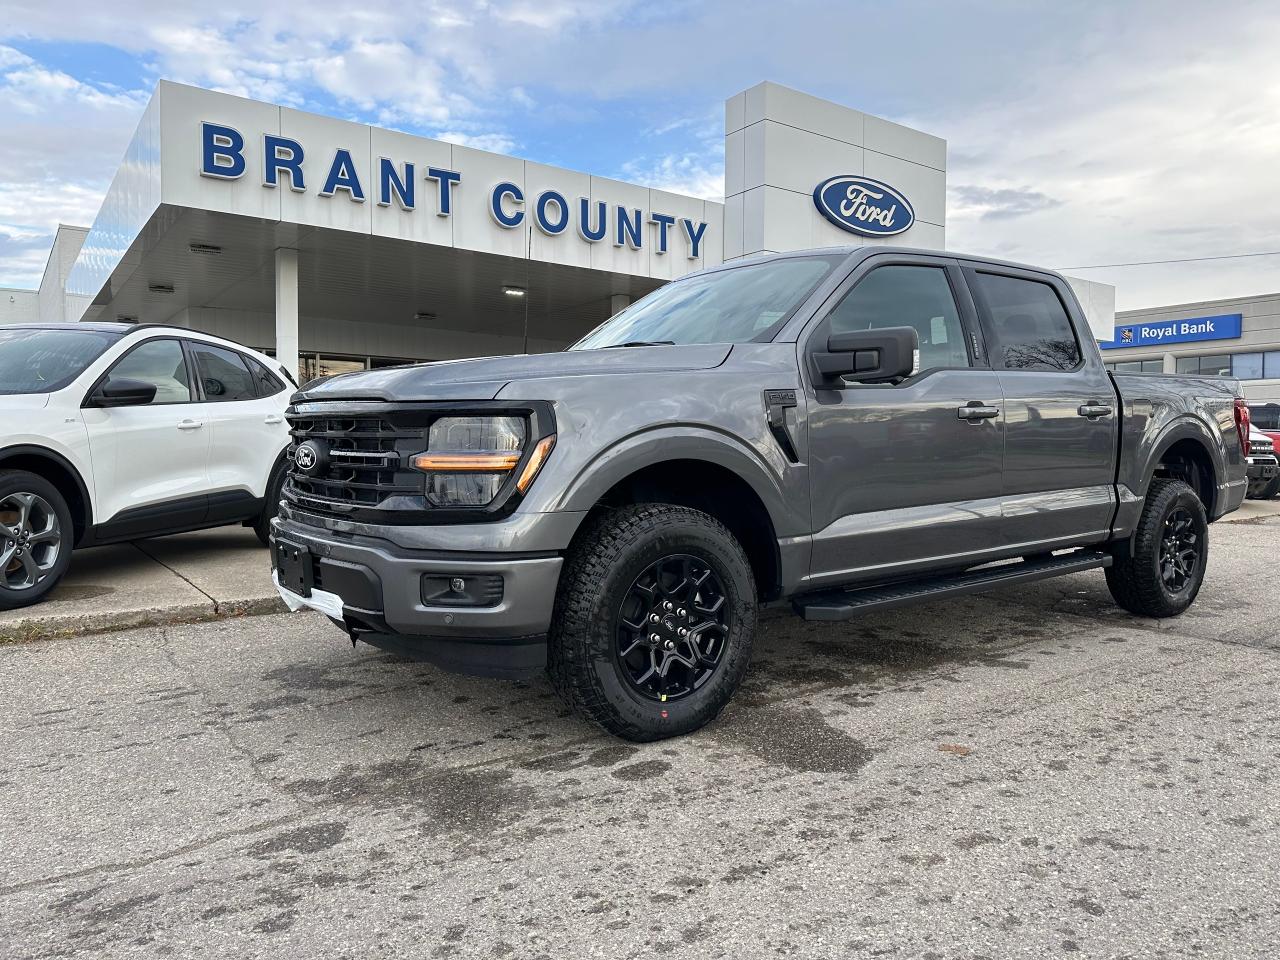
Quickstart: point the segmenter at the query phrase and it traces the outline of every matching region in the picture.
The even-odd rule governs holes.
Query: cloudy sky
[[[948,247],[1064,268],[1280,251],[1280,9],[1269,2],[1156,3],[998,0],[970,3],[707,0],[509,0],[355,5],[325,1],[244,5],[187,0],[55,0],[41,5],[0,0],[0,285],[37,286],[56,223],[91,223],[156,79],[167,78],[708,197],[723,191],[723,100],[762,79],[770,79],[926,130],[949,140]],[[1280,255],[1077,271],[1117,285],[1120,308],[1280,290]]]

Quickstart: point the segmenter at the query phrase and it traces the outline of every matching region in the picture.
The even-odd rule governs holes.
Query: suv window
[[[909,265],[889,265],[876,268],[859,281],[829,313],[829,333],[841,333],[904,326],[913,327],[918,334],[919,350],[917,372],[940,367],[966,367],[970,365],[963,328],[945,269],[941,267]]]
[[[206,401],[232,401],[256,398],[257,393],[253,379],[241,355],[233,351],[199,342],[189,341]]]
[[[1082,354],[1064,306],[1056,290],[1048,283],[1020,278],[975,271],[972,275],[976,294],[984,306],[995,342],[992,354],[993,366],[1019,370],[1072,370],[1081,363]]]
[[[286,389],[283,381],[260,362],[252,357],[245,357],[257,388],[257,395],[261,397],[273,396]]]
[[[106,382],[117,379],[133,379],[156,385],[156,393],[151,403],[158,404],[187,403],[192,399],[186,363],[179,340],[173,339],[158,339],[145,342],[134,348],[118,361],[107,374]]]

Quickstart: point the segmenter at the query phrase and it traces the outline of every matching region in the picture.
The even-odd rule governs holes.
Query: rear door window
[[[1056,289],[1048,283],[1019,277],[969,270],[970,281],[989,328],[992,364],[996,369],[1066,371],[1074,369],[1082,363],[1083,356],[1063,302]]]
[[[206,401],[234,401],[256,398],[257,392],[254,381],[241,355],[236,352],[200,342],[188,341],[196,366],[197,373]]]

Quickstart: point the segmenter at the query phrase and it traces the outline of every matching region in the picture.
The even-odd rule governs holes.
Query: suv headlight
[[[441,418],[431,425],[428,437],[428,450],[411,458],[412,466],[426,474],[426,494],[429,500],[439,506],[478,507],[492,502],[509,475],[517,468],[523,457],[529,429],[524,418],[508,416],[463,416]],[[522,494],[532,482],[554,444],[554,434],[540,440],[517,480],[517,488]]]

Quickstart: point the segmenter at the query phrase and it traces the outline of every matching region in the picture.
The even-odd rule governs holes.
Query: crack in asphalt
[[[16,884],[0,887],[0,897],[35,889],[99,874],[135,870],[195,852],[224,841],[263,832],[290,823],[296,824],[298,819],[295,813],[260,822],[256,824],[202,838],[163,852],[129,861],[106,863],[46,877],[36,878]]]

